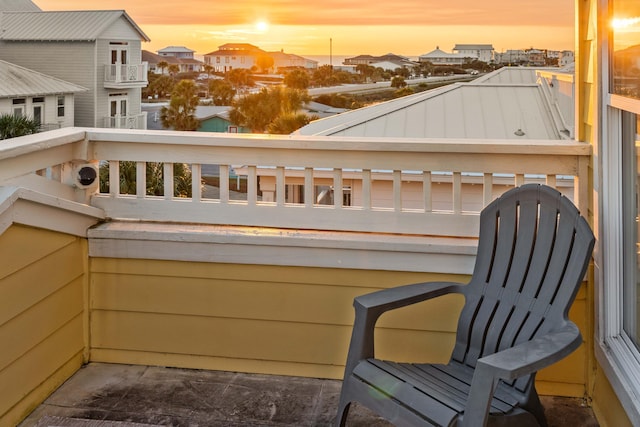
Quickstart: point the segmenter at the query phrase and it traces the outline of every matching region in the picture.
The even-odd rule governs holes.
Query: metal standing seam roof
[[[555,140],[563,139],[552,116],[551,107],[545,99],[541,89],[535,81],[535,69],[529,69],[534,83],[493,83],[491,78],[475,83],[458,83],[400,98],[315,121],[299,129],[296,133],[304,135],[375,137],[451,138],[495,139],[532,139]]]
[[[0,98],[29,96],[53,94],[74,93],[88,91],[83,87],[20,66],[0,60]]]
[[[9,11],[40,11],[41,9],[34,3],[30,0],[0,0],[0,12]]]
[[[118,19],[124,17],[140,35],[141,39],[145,41],[151,41],[124,10],[111,10],[107,11],[57,11],[35,12],[3,12],[0,16],[0,39],[16,41],[30,41],[34,40],[45,41],[92,41],[98,39],[103,32]]]

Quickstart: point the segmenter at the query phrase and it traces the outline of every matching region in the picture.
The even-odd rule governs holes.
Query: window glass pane
[[[639,116],[625,112],[622,117],[623,169],[623,212],[624,230],[623,235],[624,257],[623,320],[624,331],[640,350],[640,276],[639,272],[640,240],[638,221],[640,217],[640,169],[638,165],[640,158],[640,140],[637,134]]]
[[[612,52],[612,93],[633,98],[640,99],[640,0],[612,0],[612,19],[611,24],[613,36]]]

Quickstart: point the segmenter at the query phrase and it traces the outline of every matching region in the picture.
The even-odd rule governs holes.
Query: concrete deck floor
[[[234,373],[228,372],[111,364],[91,363],[83,368],[57,390],[22,423],[19,427],[33,427],[45,416],[128,422],[167,426],[253,427],[262,426],[330,426],[335,414],[341,386],[341,381],[304,378]],[[590,427],[598,425],[590,409],[584,406],[581,399],[542,397],[550,427]],[[392,425],[363,408],[352,405],[347,425],[351,427],[359,426],[379,427]],[[118,424],[100,422],[91,425],[109,426]],[[88,425],[81,422],[75,425]]]

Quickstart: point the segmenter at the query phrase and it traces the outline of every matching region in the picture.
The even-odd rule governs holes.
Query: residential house
[[[203,71],[204,63],[194,58],[181,57],[177,57],[169,55],[162,56],[146,50],[142,50],[142,61],[148,64],[149,71],[155,74],[168,74],[168,67],[162,68],[157,65],[163,62],[169,65],[174,64],[178,66],[178,72],[183,73],[196,72],[198,73]]]
[[[574,52],[569,50],[564,50],[559,53],[558,60],[558,65],[561,67],[565,67],[569,66],[575,62],[575,59]]]
[[[492,62],[494,58],[494,47],[490,44],[456,44],[453,49],[453,52],[470,58],[474,58],[478,60],[483,62],[488,63]]]
[[[169,56],[182,59],[183,58],[189,59],[193,59],[195,51],[187,48],[184,46],[169,46],[164,48],[157,51],[157,54],[161,56]]]
[[[438,45],[434,50],[425,54],[419,56],[419,62],[423,63],[428,62],[434,65],[441,66],[459,66],[469,62],[476,58],[475,56],[471,56],[468,54],[452,53],[448,53],[441,50]]]
[[[496,63],[508,65],[513,65],[525,63],[528,63],[529,57],[527,53],[523,50],[508,50],[501,53],[495,52],[494,58]]]
[[[11,11],[1,10],[2,31],[0,35],[0,59],[85,87],[88,91],[78,93],[75,99],[75,125],[89,127],[144,128],[147,122],[140,109],[141,90],[147,85],[147,64],[141,61],[141,42],[150,40],[124,10],[100,11]]]
[[[285,53],[282,49],[282,51],[268,52],[268,54],[274,61],[273,70],[277,72],[282,72],[291,69],[300,68],[310,70],[318,69],[318,61],[308,59],[298,55]]]
[[[59,79],[0,60],[0,114],[12,114],[18,116],[28,116],[37,122],[42,130],[74,126],[74,98],[76,94],[87,91],[87,89]]]
[[[195,113],[196,118],[200,121],[200,125],[197,130],[201,132],[212,132],[235,133],[251,133],[251,129],[245,128],[241,126],[234,125],[229,119],[230,106],[198,106]]]
[[[354,296],[415,281],[467,281],[476,255],[478,210],[465,211],[462,184],[473,172],[485,205],[494,198],[495,181],[512,174],[511,186],[526,182],[532,174],[553,187],[569,176],[573,177],[574,200],[591,224],[597,238],[594,258],[569,314],[581,330],[583,344],[566,359],[536,374],[535,386],[542,395],[574,397],[591,406],[601,427],[640,426],[640,355],[638,287],[638,139],[640,100],[633,61],[634,46],[640,45],[639,20],[629,19],[626,27],[608,25],[613,19],[640,16],[637,2],[617,0],[576,0],[576,38],[574,139],[522,140],[530,132],[507,139],[362,137],[301,135],[244,135],[65,128],[20,138],[0,146],[0,271],[0,425],[18,425],[31,411],[37,417],[58,406],[37,406],[88,362],[180,367],[341,379],[353,321]],[[453,345],[461,300],[441,297],[411,310],[382,316],[376,332],[376,356],[394,360],[448,360]],[[171,161],[191,164],[193,189],[199,189],[202,164],[218,163],[221,173],[220,196],[209,200],[196,191],[191,197],[173,197]],[[357,171],[368,189],[378,171],[389,171],[393,188],[392,209],[375,206],[366,190],[360,206],[345,206],[344,179]],[[419,209],[404,208],[402,194],[406,170],[421,175],[423,202]],[[165,195],[146,195],[145,162],[164,162]],[[247,163],[246,200],[233,200],[229,188],[230,164],[240,161]],[[315,170],[330,171],[335,198],[332,207],[315,204]],[[109,190],[100,192],[98,183],[68,172],[109,160]],[[259,200],[257,168],[271,164],[275,178],[274,202]],[[135,194],[120,194],[120,160],[138,161]],[[451,177],[448,209],[433,210],[433,194],[444,171]],[[296,168],[304,185],[299,204],[287,203],[286,171]],[[549,74],[540,74],[559,98],[572,85]],[[393,127],[425,117],[413,110],[414,115],[397,115]],[[95,379],[117,388],[118,378]],[[73,417],[93,415],[73,408]],[[115,416],[101,411],[100,418]]]
[[[528,61],[529,65],[534,66],[545,66],[546,62],[547,55],[545,50],[535,49],[530,49],[526,50]]]
[[[226,72],[236,68],[250,69],[255,66],[257,67],[257,61],[259,57],[268,53],[254,45],[246,43],[228,43],[220,46],[217,50],[204,55],[204,60],[205,64],[212,66],[216,72]]]
[[[392,62],[398,64],[398,67],[405,66],[412,66],[417,64],[413,61],[412,61],[407,57],[391,53],[387,53],[387,54],[379,56],[364,55],[360,55],[355,57],[349,58],[345,58],[343,62],[344,65],[371,65],[376,63],[385,62]]]

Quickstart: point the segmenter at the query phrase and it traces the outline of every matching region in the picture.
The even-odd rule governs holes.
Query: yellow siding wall
[[[0,250],[2,260],[0,264],[0,426],[14,426],[82,365],[85,346],[85,315],[84,304],[86,284],[86,240],[64,234],[21,226],[13,225],[0,236]]]
[[[132,363],[330,378],[342,378],[353,318],[352,302],[354,297],[377,289],[427,280],[468,281],[464,276],[378,271],[134,260],[95,258],[90,260],[91,282],[91,361]],[[452,348],[458,314],[463,302],[461,296],[449,296],[385,315],[380,320],[377,332],[377,344],[380,357],[407,360],[447,361]],[[569,358],[539,375],[540,391],[558,395],[585,396],[585,351],[584,346]],[[583,329],[586,309],[583,290],[572,311],[572,317]]]

